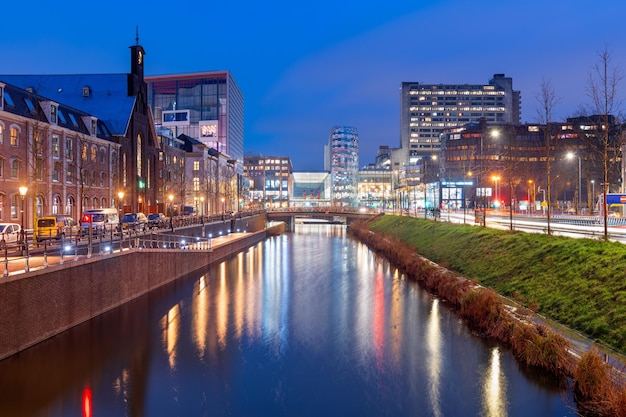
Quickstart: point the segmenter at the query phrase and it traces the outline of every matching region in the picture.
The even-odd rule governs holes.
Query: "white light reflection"
[[[506,400],[506,381],[505,377],[501,371],[501,362],[499,348],[494,346],[491,353],[490,365],[488,370],[485,374],[483,381],[483,415],[487,417],[507,417]]]
[[[226,275],[226,262],[222,262],[219,267],[219,287],[217,292],[216,301],[217,312],[216,313],[216,331],[218,343],[222,349],[226,346],[228,323],[228,306],[229,302]]]
[[[431,408],[434,416],[442,416],[440,394],[442,359],[442,336],[440,327],[439,304],[439,299],[433,299],[432,306],[426,329],[427,342],[429,387],[428,395]]]
[[[235,336],[237,340],[240,340],[243,332],[244,324],[244,310],[245,304],[244,300],[246,283],[244,281],[244,272],[243,267],[245,254],[241,251],[237,257],[237,275],[234,282],[233,309],[233,320]]]
[[[176,361],[176,347],[179,335],[180,317],[179,305],[175,304],[161,320],[161,325],[163,330],[162,339],[168,358],[169,364],[171,369],[175,369]]]
[[[205,274],[199,278],[197,285],[197,289],[192,300],[192,308],[193,312],[192,321],[192,327],[194,330],[193,338],[200,358],[204,359],[207,340],[207,331],[209,311],[209,303],[207,286],[208,274]]]

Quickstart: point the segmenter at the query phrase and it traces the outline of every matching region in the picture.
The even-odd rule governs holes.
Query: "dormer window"
[[[55,105],[51,105],[50,110],[50,123],[53,124],[57,124],[57,106]]]
[[[3,110],[4,108],[4,84],[0,83],[0,110]]]
[[[89,97],[90,95],[91,89],[87,86],[82,87],[83,97]]]
[[[96,136],[97,134],[97,123],[96,119],[91,119],[91,129],[90,131],[92,136]]]

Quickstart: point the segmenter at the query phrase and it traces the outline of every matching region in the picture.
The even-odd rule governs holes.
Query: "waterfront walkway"
[[[74,263],[87,259],[92,259],[131,250],[139,250],[148,249],[168,251],[211,251],[215,248],[237,239],[246,234],[237,232],[217,237],[199,238],[180,235],[172,235],[147,232],[130,237],[126,234],[123,239],[115,238],[111,240],[105,238],[102,242],[94,240],[90,252],[88,242],[84,239],[78,242],[70,241],[39,246],[31,245],[28,251],[28,256],[21,255],[19,251],[5,252],[0,259],[2,273],[0,278],[19,275],[61,264],[70,266]]]

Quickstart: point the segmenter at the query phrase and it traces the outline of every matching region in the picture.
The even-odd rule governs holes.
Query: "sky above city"
[[[245,152],[291,157],[294,171],[321,171],[324,167],[323,151],[331,128],[339,124],[359,129],[359,166],[373,162],[380,145],[400,147],[400,86],[402,82],[486,84],[496,72],[513,78],[513,87],[522,93],[522,122],[537,122],[537,96],[543,80],[550,81],[559,100],[554,118],[562,121],[590,102],[587,91],[591,68],[599,62],[598,53],[605,48],[611,52],[613,64],[626,72],[626,54],[623,18],[626,14],[626,1],[544,0],[508,1],[474,0],[400,0],[340,1],[320,0],[313,2],[232,0],[220,2],[189,0],[184,2],[108,0],[105,4],[71,0],[62,2],[11,2],[3,5],[3,34],[0,38],[0,73],[19,74],[125,73],[130,71],[129,46],[135,43],[135,31],[139,28],[139,43],[146,49],[145,75],[158,75],[217,70],[230,70],[245,98]],[[618,86],[618,99],[626,98],[626,79]]]

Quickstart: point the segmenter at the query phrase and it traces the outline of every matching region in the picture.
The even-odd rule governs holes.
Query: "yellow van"
[[[65,237],[75,236],[79,232],[79,228],[76,222],[68,215],[51,215],[47,216],[44,216],[37,219],[37,226],[35,230],[37,242],[54,239],[59,240]]]

